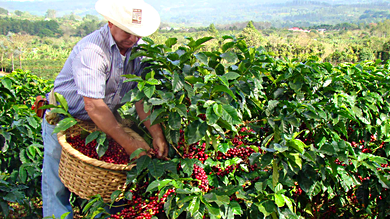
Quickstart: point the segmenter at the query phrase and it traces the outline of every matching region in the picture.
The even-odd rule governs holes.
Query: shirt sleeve
[[[74,75],[75,83],[78,89],[78,94],[85,97],[93,98],[98,99],[102,99],[105,97],[106,79],[107,66],[108,66],[107,62],[102,54],[99,53],[92,49],[84,49],[78,53],[73,62],[72,69]]]

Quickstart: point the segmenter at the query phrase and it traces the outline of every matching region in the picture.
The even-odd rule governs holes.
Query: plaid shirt
[[[69,113],[76,118],[83,120],[91,120],[85,109],[83,97],[102,99],[113,112],[123,105],[121,101],[124,95],[136,86],[136,82],[130,82],[122,83],[126,79],[121,75],[128,74],[134,74],[140,76],[141,72],[141,67],[140,58],[135,59],[132,63],[128,61],[131,54],[131,48],[125,53],[125,62],[110,32],[108,24],[85,37],[76,44],[65,63],[63,68],[57,77],[54,83],[54,91],[63,95],[68,103],[69,109]]]

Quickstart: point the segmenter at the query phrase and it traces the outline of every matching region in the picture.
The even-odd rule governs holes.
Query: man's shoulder
[[[103,27],[99,29],[86,36],[78,42],[78,46],[83,49],[87,49],[104,50],[108,49],[110,46],[109,40],[109,36],[107,32],[104,27]]]

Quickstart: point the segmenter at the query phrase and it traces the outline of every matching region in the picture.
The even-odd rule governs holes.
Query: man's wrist
[[[163,138],[165,137],[161,128],[160,125],[154,125],[150,127],[149,133],[151,134],[152,138]]]

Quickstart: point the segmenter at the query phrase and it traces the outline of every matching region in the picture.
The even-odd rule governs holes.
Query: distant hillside
[[[244,0],[240,1],[232,0],[200,0],[196,1],[190,0],[144,0],[156,8],[160,13],[163,22],[175,25],[188,26],[207,26],[212,23],[217,24],[224,24],[247,21],[265,21],[270,22],[276,27],[287,27],[296,25],[305,26],[324,24],[333,24],[345,22],[352,23],[361,23],[374,22],[389,18],[390,0],[361,0],[356,1],[336,0],[324,1],[302,0],[267,0],[263,1],[253,0]],[[48,9],[53,9],[57,11],[57,16],[62,16],[73,12],[77,15],[83,16],[87,14],[97,15],[94,6],[96,0],[52,0],[36,2],[21,2],[0,0],[0,7],[4,8],[12,12],[16,10],[23,11],[27,11],[34,15],[44,16]]]

